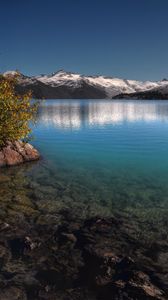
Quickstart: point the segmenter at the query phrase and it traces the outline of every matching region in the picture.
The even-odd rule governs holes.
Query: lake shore
[[[41,162],[5,169],[0,176],[0,199],[1,203],[0,222],[0,261],[1,265],[0,276],[0,299],[21,299],[25,300],[46,299],[74,300],[119,299],[166,299],[168,291],[167,268],[166,260],[167,256],[168,242],[163,229],[133,214],[120,213],[114,212],[113,216],[103,216],[104,212],[96,208],[91,211],[86,204],[82,204],[79,194],[77,202],[72,203],[71,208],[67,195],[64,203],[63,199],[58,201],[58,195],[54,197],[55,191],[52,186],[38,185],[28,177],[25,176],[26,172],[34,172]],[[49,178],[50,169],[44,164],[38,173],[38,181],[43,177]],[[53,183],[57,188],[59,194],[65,189],[61,181],[53,178]],[[54,200],[50,200],[51,192]]]
[[[18,299],[67,299],[72,300],[83,299],[133,299],[166,299],[167,288],[165,275],[161,267],[157,264],[156,257],[162,249],[164,253],[165,243],[156,242],[148,245],[135,236],[138,224],[136,220],[130,222],[129,218],[123,215],[119,215],[109,218],[95,217],[83,220],[72,211],[64,209],[58,213],[50,215],[39,215],[35,223],[29,218],[18,218],[18,214],[12,217],[10,222],[6,223],[1,221],[0,225],[1,273],[0,285],[1,283],[0,298],[5,300]]]

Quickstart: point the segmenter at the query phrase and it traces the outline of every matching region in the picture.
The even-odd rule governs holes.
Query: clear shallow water
[[[22,193],[31,200],[35,201],[37,206],[44,214],[57,212],[63,207],[72,208],[76,214],[87,216],[96,214],[111,215],[117,211],[133,215],[143,220],[162,225],[167,224],[168,202],[168,101],[89,100],[49,100],[41,103],[39,110],[36,124],[33,128],[34,139],[32,143],[39,149],[43,157],[43,161],[32,165],[15,168],[11,171],[3,171],[10,179],[3,187],[7,193],[14,195]],[[11,177],[13,181],[11,186]]]

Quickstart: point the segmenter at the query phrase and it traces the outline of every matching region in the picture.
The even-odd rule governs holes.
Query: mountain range
[[[80,99],[78,98],[87,99],[118,99],[123,98],[132,99],[168,99],[168,80],[164,79],[159,81],[141,81],[122,79],[113,77],[101,76],[103,75],[95,76],[86,76],[71,72],[67,72],[63,70],[60,70],[56,72],[49,75],[29,76],[24,75],[15,71],[8,71],[2,74],[4,76],[13,76],[18,75],[18,80],[16,88],[17,92],[23,93],[31,90],[34,98],[40,99],[44,98],[49,99]]]

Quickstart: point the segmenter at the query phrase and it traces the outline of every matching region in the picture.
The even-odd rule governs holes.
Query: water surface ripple
[[[33,128],[34,139],[32,143],[40,150],[44,160],[37,163],[18,167],[8,170],[1,170],[0,181],[1,186],[0,195],[4,208],[1,212],[2,216],[11,215],[13,210],[18,212],[19,205],[26,210],[23,202],[7,203],[11,200],[20,197],[27,199],[27,209],[31,215],[30,207],[45,214],[58,212],[63,208],[73,209],[74,213],[84,217],[95,215],[113,215],[116,211],[131,216],[135,216],[141,220],[144,227],[147,228],[149,221],[159,228],[157,233],[159,236],[161,229],[164,233],[166,229],[168,209],[168,101],[87,100],[47,100],[40,103],[36,124]],[[156,230],[152,232],[149,225],[150,234],[156,234]]]

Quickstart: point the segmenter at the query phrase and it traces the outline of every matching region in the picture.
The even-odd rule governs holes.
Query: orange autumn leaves
[[[30,121],[34,120],[35,114],[37,110],[37,104],[32,104],[32,96],[30,92],[24,95],[20,95],[15,92],[15,86],[17,81],[17,77],[13,78],[7,77],[3,77],[1,74],[0,79],[0,147],[3,147],[7,141],[13,141],[21,139],[28,137],[31,131],[30,125]]]

